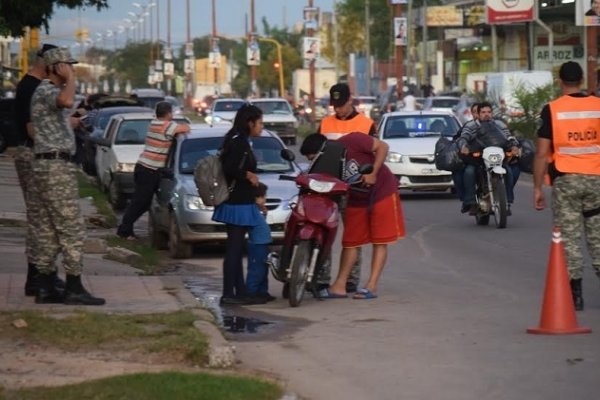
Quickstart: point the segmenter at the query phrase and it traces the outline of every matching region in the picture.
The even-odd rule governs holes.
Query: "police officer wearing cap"
[[[36,298],[36,303],[61,303],[77,305],[103,305],[105,300],[91,295],[83,286],[81,281],[83,246],[85,235],[85,226],[79,206],[79,200],[76,167],[72,161],[75,153],[75,140],[69,117],[69,109],[73,106],[76,86],[73,64],[78,62],[72,58],[68,48],[53,48],[43,54],[48,78],[41,82],[34,92],[31,103],[31,120],[33,131],[34,145],[33,149],[34,155],[33,167],[34,183],[39,191],[41,206],[39,210],[40,228],[38,235],[39,255],[37,261],[37,267],[39,274],[39,287]],[[64,293],[57,290],[53,282],[53,276],[56,272],[55,258],[61,252],[66,274],[66,283]]]
[[[15,119],[18,136],[18,146],[14,157],[15,167],[26,206],[27,217],[26,254],[28,264],[27,277],[24,290],[26,296],[35,296],[38,290],[37,271],[37,258],[38,254],[37,243],[37,232],[40,230],[38,212],[41,206],[37,188],[33,183],[32,163],[33,159],[33,138],[31,123],[31,110],[30,106],[33,93],[40,83],[46,76],[46,66],[43,59],[43,53],[58,46],[44,44],[42,48],[37,52],[31,68],[25,76],[17,83],[15,99]],[[54,282],[56,287],[60,290],[64,290],[64,282],[55,275]]]
[[[561,65],[559,72],[560,86],[563,95],[543,107],[541,114],[541,125],[539,129],[534,166],[534,207],[538,210],[543,210],[546,206],[546,200],[542,187],[547,170],[552,183],[552,206],[554,226],[560,229],[564,245],[572,294],[576,310],[583,310],[582,283],[584,258],[581,242],[584,235],[594,271],[600,276],[600,98],[581,93],[579,88],[583,81],[583,71],[578,63],[570,61]]]
[[[374,121],[356,110],[352,103],[352,98],[349,86],[344,83],[339,83],[334,85],[330,89],[330,104],[334,109],[334,115],[330,115],[322,119],[318,132],[324,135],[329,139],[336,139],[345,134],[356,132],[363,133],[374,137],[378,136]],[[355,292],[357,288],[360,278],[361,264],[361,249],[359,249],[357,260],[348,279],[346,287],[346,292]],[[323,289],[329,286],[331,270],[331,260],[329,259],[322,267],[322,272],[318,280],[319,286]]]

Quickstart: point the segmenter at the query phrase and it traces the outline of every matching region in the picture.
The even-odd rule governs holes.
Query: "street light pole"
[[[403,77],[404,73],[403,69],[403,46],[397,44],[395,47],[395,63],[396,75],[397,81],[396,88],[398,99],[402,99],[403,93]],[[394,7],[394,15],[399,18],[402,16],[402,10],[400,4],[396,4]]]
[[[259,38],[260,42],[261,41],[272,43],[276,46],[279,66],[278,72],[279,78],[279,87],[280,97],[285,97],[284,88],[284,69],[283,64],[281,44],[274,39],[270,38]]]
[[[315,122],[315,111],[314,113],[315,107],[315,67],[316,57],[309,61],[309,100],[310,108],[314,111],[310,113],[310,118],[311,124],[314,128]],[[314,30],[311,25],[307,31],[307,36],[311,38],[314,34]],[[313,0],[308,0],[308,7],[313,8]]]
[[[260,97],[257,84],[257,70],[255,65],[250,65],[251,81],[251,97]],[[250,0],[251,9],[250,24],[250,36],[256,35],[255,24],[255,17],[254,0]]]
[[[213,41],[217,38],[216,17],[216,9],[215,0],[212,0],[212,35]],[[218,88],[219,80],[219,68],[214,68],[214,77],[215,89]],[[214,49],[209,49],[210,52]],[[215,93],[217,93],[217,90],[215,90]]]

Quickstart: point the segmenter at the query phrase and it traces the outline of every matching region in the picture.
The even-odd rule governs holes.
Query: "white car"
[[[214,101],[211,107],[211,110],[209,114],[205,119],[207,123],[211,125],[224,124],[231,125],[233,122],[237,112],[243,105],[247,103],[245,100],[237,98],[221,98]]]
[[[283,141],[288,144],[295,144],[299,123],[297,119],[294,115],[293,110],[288,101],[282,98],[260,98],[258,99],[252,99],[250,102],[260,108],[263,112],[263,120],[265,129],[276,132]]]
[[[454,186],[450,172],[436,169],[434,161],[435,145],[438,139],[442,136],[450,138],[456,134],[461,127],[454,113],[438,111],[399,111],[385,114],[380,122],[378,130],[379,138],[389,145],[389,149],[386,164],[397,178],[399,189],[409,189],[415,191],[424,190],[453,190]]]
[[[135,189],[133,175],[135,165],[144,148],[145,139],[150,123],[154,118],[154,113],[130,113],[126,114],[117,114],[111,118],[101,138],[93,140],[97,145],[95,162],[99,186],[109,194],[109,201],[115,210],[124,209],[127,200],[133,193]],[[173,120],[180,123],[191,123],[186,117],[178,117]]]

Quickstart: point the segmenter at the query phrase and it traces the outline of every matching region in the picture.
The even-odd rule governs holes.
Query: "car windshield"
[[[214,103],[214,111],[217,112],[236,112],[245,102],[241,100],[239,101],[218,101]]]
[[[442,136],[451,137],[458,132],[460,127],[458,123],[452,116],[440,115],[403,115],[401,116],[394,116],[387,118],[383,130],[382,139],[401,138],[408,138],[430,136]]]
[[[459,98],[453,99],[455,98],[433,98],[431,103],[431,107],[436,108],[451,108],[455,106],[460,102]]]
[[[285,173],[293,171],[292,164],[281,157],[282,144],[276,139],[272,137],[258,137],[252,139],[253,145],[253,152],[257,161],[257,173]],[[199,138],[187,139],[182,141],[179,157],[179,172],[182,174],[193,174],[195,168],[198,160],[209,155],[216,154],[221,146],[223,137],[212,138]]]
[[[263,101],[259,102],[252,103],[262,110],[264,114],[292,114],[291,108],[287,102],[283,101]]]

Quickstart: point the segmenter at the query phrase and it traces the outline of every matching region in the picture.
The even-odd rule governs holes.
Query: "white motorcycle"
[[[477,203],[479,208],[475,216],[477,225],[488,225],[490,216],[493,215],[497,229],[503,229],[507,227],[508,207],[505,179],[507,172],[503,165],[505,158],[505,152],[501,147],[493,146],[489,146],[484,148],[480,156],[482,161],[481,165],[477,168],[476,197]],[[477,157],[477,152],[472,156]]]

